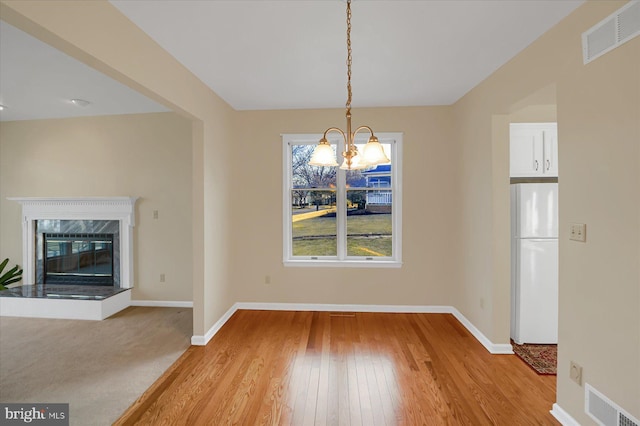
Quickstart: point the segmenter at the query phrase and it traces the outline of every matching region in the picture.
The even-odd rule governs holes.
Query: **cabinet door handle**
[[[547,171],[550,170],[550,162],[547,158],[546,162],[547,164]]]
[[[539,165],[539,164],[538,160],[535,160],[535,171],[538,171]]]

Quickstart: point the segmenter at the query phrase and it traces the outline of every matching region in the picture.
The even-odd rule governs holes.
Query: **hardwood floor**
[[[193,346],[115,423],[121,425],[141,424],[228,425],[503,425],[558,425],[549,412],[555,398],[555,376],[539,376],[514,355],[491,355],[451,314],[412,314],[257,311],[237,311],[206,347]]]

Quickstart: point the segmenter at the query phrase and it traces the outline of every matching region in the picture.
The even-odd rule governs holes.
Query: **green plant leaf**
[[[17,282],[18,282],[23,278],[20,276],[18,277],[17,277],[10,279],[2,284],[4,286]]]
[[[16,266],[9,270],[7,272],[0,276],[0,282],[4,282],[5,280],[10,278],[14,276],[16,273],[18,269],[18,268],[17,264]]]
[[[0,262],[0,272],[1,274],[7,264],[9,260],[7,257],[1,264]]]
[[[17,265],[12,268],[2,275],[0,277],[0,285],[4,286],[11,283],[19,281],[21,279],[21,275],[24,271]],[[7,263],[8,259],[5,259],[0,266],[0,274]]]

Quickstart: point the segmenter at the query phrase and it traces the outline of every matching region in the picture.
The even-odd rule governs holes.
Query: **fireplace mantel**
[[[133,288],[133,228],[135,224],[135,204],[138,197],[93,197],[59,198],[11,197],[7,199],[22,204],[23,250],[23,258],[24,280],[25,284],[35,284],[35,221],[47,219],[72,220],[119,220],[120,241],[120,288]]]

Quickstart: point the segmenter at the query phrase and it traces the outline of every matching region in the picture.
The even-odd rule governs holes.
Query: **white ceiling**
[[[110,0],[114,5],[237,110],[341,107],[346,99],[346,2],[342,0],[238,0],[232,1]],[[561,0],[450,0],[441,1],[354,0],[352,4],[353,90],[353,106],[403,106],[448,105],[453,103],[580,5],[583,1]]]
[[[110,0],[117,8],[237,110],[342,107],[346,100],[346,2],[341,0]],[[453,103],[580,5],[584,0],[353,0],[352,38],[353,50],[353,107],[448,105]],[[0,20],[0,104],[8,107],[0,116],[3,121],[13,120],[162,111],[167,109]],[[93,102],[87,107],[79,108],[69,102],[74,97]]]
[[[40,41],[3,21],[0,21],[0,104],[6,107],[0,114],[0,121],[28,120],[42,119],[168,111],[165,107],[145,97],[88,66]],[[70,99],[81,99],[92,102],[83,108],[72,104]]]

